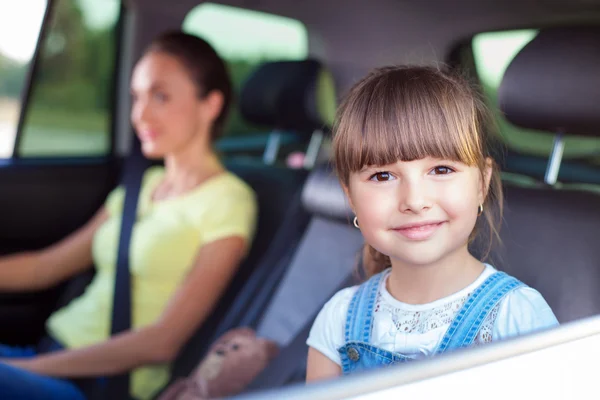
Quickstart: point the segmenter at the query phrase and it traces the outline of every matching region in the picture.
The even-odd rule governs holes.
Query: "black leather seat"
[[[506,185],[505,189],[506,209],[504,215],[504,223],[501,229],[501,237],[503,242],[491,256],[491,261],[499,268],[515,276],[541,292],[555,313],[560,322],[566,322],[600,313],[600,243],[594,234],[600,229],[600,196],[591,192],[571,190],[520,188]]]
[[[312,322],[316,314],[341,284],[346,283],[358,265],[358,261],[363,245],[363,238],[359,230],[353,227],[345,197],[337,179],[329,164],[314,168],[307,180],[302,193],[302,204],[311,217],[307,228],[289,259],[289,265],[278,280],[266,281],[254,298],[259,300],[247,308],[249,312],[240,319],[239,325],[251,326],[256,329],[259,336],[270,338],[284,348],[294,342],[294,347],[290,357],[284,364],[290,364],[295,371],[293,376],[286,377],[286,383],[292,383],[303,379],[307,349],[304,343],[306,337],[299,337]],[[252,386],[251,390],[271,388],[281,384],[280,378],[274,374],[258,384]]]
[[[334,83],[331,74],[320,61],[312,58],[300,61],[280,61],[265,63],[250,75],[243,88],[240,97],[240,110],[243,117],[250,122],[259,126],[264,126],[276,131],[288,131],[310,133],[318,129],[331,128],[336,108]]]
[[[308,222],[308,215],[301,206],[300,198],[303,184],[308,174],[307,169],[291,169],[280,163],[267,165],[261,159],[244,157],[232,157],[225,160],[227,168],[248,183],[257,194],[259,209],[257,230],[249,256],[241,266],[232,283],[211,316],[180,354],[174,366],[173,377],[182,376],[190,373],[213,340],[216,331],[227,330],[235,326],[238,320],[235,315],[245,315],[246,307],[251,303],[246,296],[254,299],[253,290],[264,285],[265,280],[272,279],[282,272],[289,263],[281,261],[292,253]],[[329,122],[321,117],[323,108],[335,108],[335,93],[330,91],[328,96],[317,98],[317,93],[323,93],[319,88],[321,74],[326,73],[326,68],[316,60],[309,61],[265,63],[248,80],[242,90],[241,113],[252,123],[273,130],[284,130],[302,138],[309,138],[314,131],[329,128]]]
[[[491,256],[498,266],[539,290],[544,296],[562,323],[600,313],[600,243],[594,234],[600,230],[600,195],[590,191],[544,186],[533,188],[519,188],[506,185],[506,212],[501,234],[504,245]],[[544,29],[518,53],[507,69],[499,90],[500,107],[510,122],[521,127],[571,135],[600,136],[600,76],[598,70],[600,63],[600,27],[567,28]]]

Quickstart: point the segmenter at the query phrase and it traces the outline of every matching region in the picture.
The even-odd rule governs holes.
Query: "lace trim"
[[[428,310],[418,311],[409,311],[395,307],[385,301],[379,292],[374,313],[379,313],[384,312],[389,314],[397,331],[404,334],[423,334],[436,329],[449,326],[457,313],[468,298],[470,294],[454,300],[437,307]],[[480,344],[488,343],[492,341],[493,328],[498,313],[499,305],[497,305],[490,313],[484,322],[475,343]]]
[[[493,338],[493,329],[499,310],[500,304],[497,304],[488,315],[481,328],[476,339],[475,340],[475,344],[483,344],[492,342]]]

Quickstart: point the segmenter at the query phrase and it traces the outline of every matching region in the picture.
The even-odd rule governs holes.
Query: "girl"
[[[465,81],[435,69],[424,67],[388,67],[376,70],[354,86],[340,107],[334,138],[335,167],[355,216],[354,225],[361,230],[367,244],[365,272],[369,280],[362,285],[341,290],[323,307],[314,324],[307,342],[309,346],[307,377],[310,381],[434,355],[460,347],[489,342],[559,324],[553,313],[539,292],[481,262],[469,253],[468,245],[476,234],[475,226],[478,218],[485,218],[492,234],[497,236],[496,222],[502,211],[502,195],[499,174],[486,146],[484,127],[488,117],[485,107]]]
[[[51,351],[39,353],[39,349],[22,349],[0,346],[0,398],[81,400],[86,396],[75,382],[80,378],[116,375],[135,369],[131,377],[131,395],[138,399],[149,399],[169,380],[169,364],[213,308],[246,253],[252,239],[256,214],[255,195],[247,185],[224,168],[213,149],[214,140],[221,134],[231,99],[231,84],[224,62],[210,45],[202,39],[179,32],[172,32],[157,38],[136,65],[131,80],[133,103],[131,119],[142,145],[142,151],[147,158],[164,159],[165,167],[150,168],[146,173],[141,188],[137,219],[130,244],[132,283],[132,329],[113,337],[109,334],[120,221],[123,211],[124,189],[118,188],[110,194],[105,204],[87,224],[69,237],[45,249],[0,258],[0,291],[32,291],[51,287],[95,265],[97,272],[84,294],[50,316],[47,325]]]

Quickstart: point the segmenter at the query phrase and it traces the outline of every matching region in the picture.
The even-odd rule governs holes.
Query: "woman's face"
[[[185,66],[174,56],[160,52],[148,52],[137,64],[133,72],[131,83],[132,103],[131,120],[142,145],[142,151],[148,158],[162,158],[171,153],[175,153],[198,141],[210,144],[210,130],[220,110],[220,93],[214,92],[200,99],[199,90]]]

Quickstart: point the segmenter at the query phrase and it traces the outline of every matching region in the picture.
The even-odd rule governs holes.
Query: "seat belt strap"
[[[131,155],[125,160],[121,184],[125,191],[122,217],[120,230],[118,251],[116,265],[111,328],[111,337],[131,329],[131,315],[132,311],[131,292],[131,280],[129,267],[130,245],[133,228],[137,215],[137,208],[142,178],[145,170],[150,163],[142,154],[140,141],[134,136],[132,143]],[[108,379],[106,388],[107,398],[122,399],[129,398],[129,372]]]

